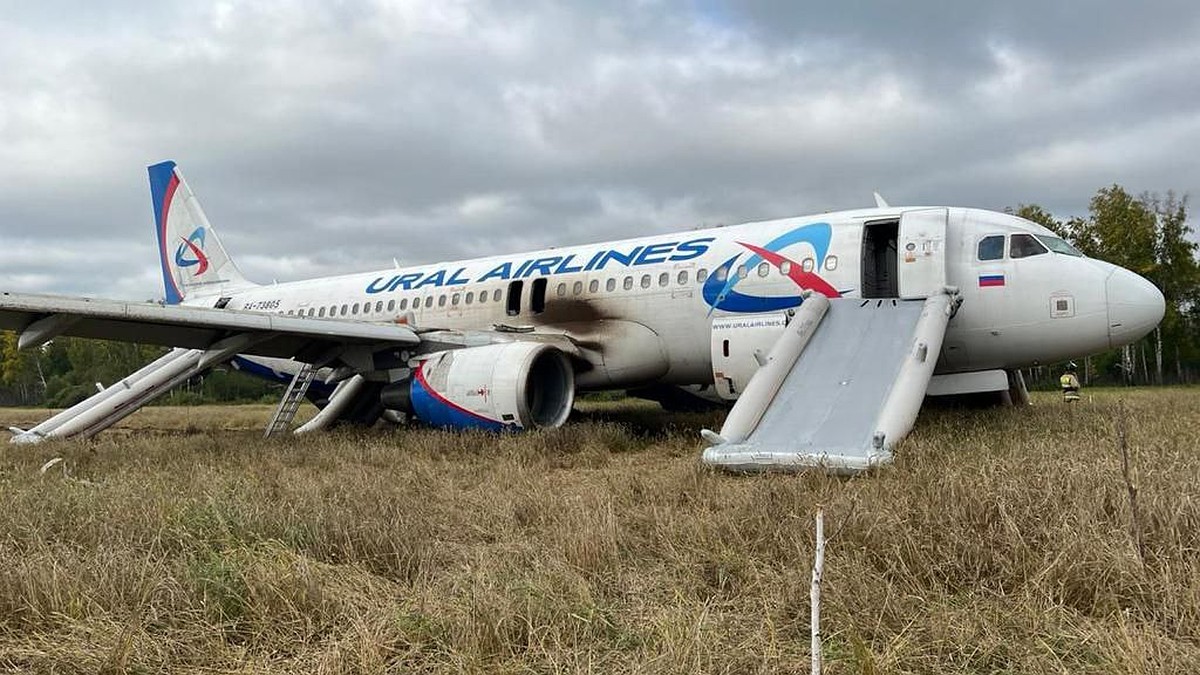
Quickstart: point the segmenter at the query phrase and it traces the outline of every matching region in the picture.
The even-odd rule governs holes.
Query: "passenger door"
[[[946,228],[948,213],[946,208],[905,211],[901,216],[898,235],[898,258],[899,298],[904,299],[920,299],[939,293],[946,284]]]

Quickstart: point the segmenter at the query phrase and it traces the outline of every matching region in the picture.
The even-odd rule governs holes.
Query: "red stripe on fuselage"
[[[816,273],[805,272],[800,264],[776,253],[760,247],[742,242],[737,242],[766,260],[777,268],[781,268],[783,262],[791,263],[787,275],[796,285],[803,289],[813,290],[829,298],[837,298],[841,297],[840,293]]]

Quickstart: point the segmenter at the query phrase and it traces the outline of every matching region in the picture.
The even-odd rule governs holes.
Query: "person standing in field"
[[[1079,392],[1080,388],[1080,384],[1076,373],[1077,369],[1076,363],[1072,361],[1067,366],[1066,371],[1060,378],[1060,385],[1062,389],[1064,402],[1072,402],[1080,400]]]

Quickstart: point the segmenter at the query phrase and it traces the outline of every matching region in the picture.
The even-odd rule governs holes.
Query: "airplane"
[[[164,296],[158,304],[14,293],[0,295],[0,329],[19,331],[21,347],[38,346],[61,335],[174,346],[166,356],[31,430],[13,429],[13,443],[96,434],[189,377],[223,364],[289,384],[267,434],[286,432],[301,401],[308,399],[322,409],[299,433],[346,422],[417,421],[452,429],[519,430],[562,426],[573,408],[576,392],[625,389],[665,403],[706,398],[733,405],[721,432],[704,431],[704,462],[733,470],[822,468],[850,474],[890,462],[894,445],[910,431],[924,396],[992,391],[1028,400],[1019,369],[1128,345],[1150,332],[1164,316],[1164,298],[1154,285],[1134,272],[1085,256],[1051,231],[1014,215],[964,207],[892,207],[876,194],[876,207],[268,285],[245,279],[174,162],[167,161],[148,167]]]

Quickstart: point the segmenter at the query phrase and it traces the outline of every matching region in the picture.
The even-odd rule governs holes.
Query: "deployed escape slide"
[[[14,435],[9,442],[16,443],[36,443],[48,438],[90,437],[108,428],[199,372],[206,350],[177,348],[125,378],[83,401],[57,414],[28,430],[10,428]]]
[[[10,442],[20,444],[37,443],[50,438],[87,438],[100,433],[192,377],[202,374],[232,357],[236,347],[209,350],[176,348],[127,377],[28,430],[13,427]],[[298,364],[298,368],[265,432],[267,437],[288,431],[301,401],[317,373],[315,368],[306,364]],[[298,434],[325,428],[335,422],[361,388],[363,377],[356,375],[340,382],[322,411],[292,433]]]
[[[894,445],[912,429],[939,356],[945,331],[958,301],[956,289],[948,288],[923,300],[879,299],[828,299],[816,293],[807,296],[735,403],[719,433],[701,432],[710,446],[703,453],[704,463],[735,471],[822,469],[834,473],[852,474],[891,462]]]

